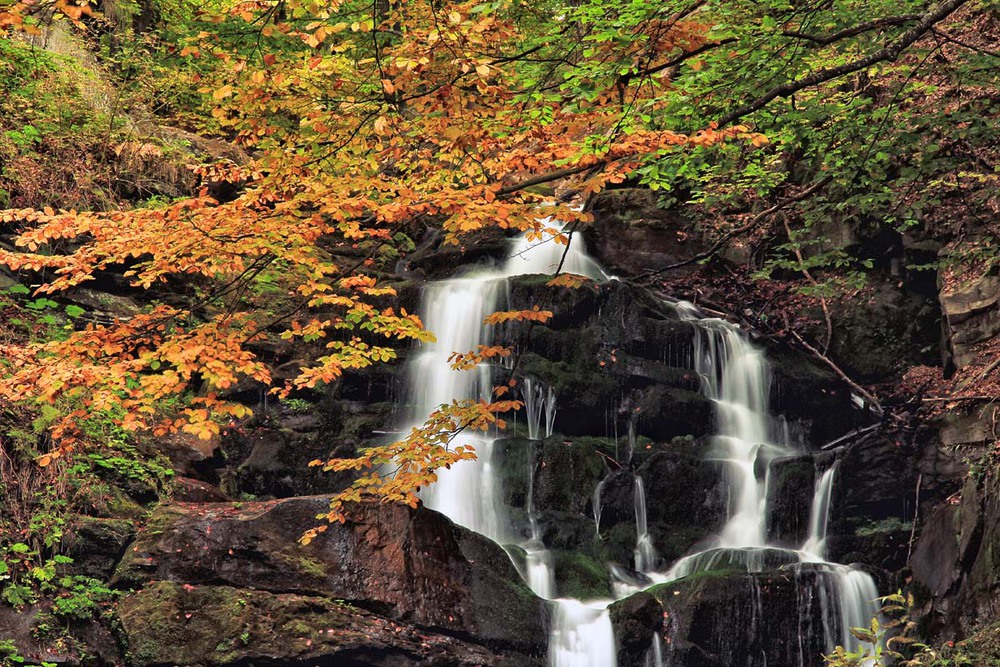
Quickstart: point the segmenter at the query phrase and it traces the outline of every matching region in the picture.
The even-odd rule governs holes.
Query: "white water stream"
[[[808,563],[817,569],[816,583],[825,622],[827,650],[831,651],[836,644],[855,649],[859,643],[849,628],[866,626],[879,609],[877,588],[871,576],[865,572],[825,560],[825,544],[835,470],[833,465],[817,478],[810,514],[809,533],[799,550],[790,550],[769,545],[767,541],[767,487],[771,462],[779,457],[794,454],[785,423],[772,417],[769,407],[771,376],[769,365],[761,352],[750,344],[736,326],[722,320],[703,318],[690,303],[675,304],[680,317],[696,324],[694,368],[701,378],[702,393],[715,402],[717,413],[716,457],[726,466],[730,480],[730,516],[712,547],[681,558],[664,576],[651,573],[655,581],[670,581],[699,572],[711,570],[724,563],[754,573],[777,567]],[[765,470],[763,484],[758,477],[759,470]],[[810,664],[810,657],[802,655],[803,664]]]
[[[812,563],[822,568],[827,589],[819,592],[834,623],[825,623],[829,648],[834,644],[855,645],[848,628],[866,624],[875,611],[876,588],[867,573],[824,561],[824,547],[834,471],[831,467],[819,478],[811,512],[809,536],[799,551],[768,546],[766,528],[766,483],[759,482],[756,471],[768,469],[773,459],[793,453],[784,424],[769,414],[770,369],[762,353],[751,345],[738,328],[722,320],[703,318],[691,304],[676,305],[680,317],[697,325],[693,367],[701,378],[702,392],[716,403],[718,420],[713,457],[725,464],[730,488],[730,515],[712,548],[682,558],[666,573],[654,572],[659,559],[647,528],[645,491],[641,477],[635,477],[636,544],[635,567],[655,581],[668,581],[710,568],[722,561],[756,572],[783,564]],[[568,249],[550,240],[531,243],[522,239],[513,245],[510,258],[499,268],[480,270],[455,279],[431,283],[425,289],[421,316],[426,327],[437,335],[437,342],[422,346],[408,366],[411,425],[419,425],[442,404],[465,399],[489,399],[493,372],[485,363],[473,372],[452,370],[447,358],[454,352],[465,352],[492,341],[491,328],[483,324],[484,317],[497,309],[506,292],[507,278],[524,274],[552,274],[562,263],[562,270],[602,281],[609,279],[586,254],[577,235]],[[528,503],[531,538],[521,545],[527,553],[525,579],[536,595],[553,601],[554,609],[549,645],[549,667],[615,667],[616,649],[607,607],[613,600],[587,602],[555,598],[557,594],[552,558],[542,540],[534,508],[534,474],[529,478]],[[462,434],[454,443],[475,446],[478,458],[438,472],[439,480],[421,494],[426,505],[501,544],[512,540],[491,462],[495,435]],[[557,399],[551,389],[524,380],[522,390],[531,440],[552,435]],[[663,646],[655,636],[647,661],[652,665],[663,665]],[[600,530],[600,485],[594,492],[595,523]],[[621,596],[637,590],[633,584],[616,586]],[[634,428],[630,428],[630,447],[634,447]]]

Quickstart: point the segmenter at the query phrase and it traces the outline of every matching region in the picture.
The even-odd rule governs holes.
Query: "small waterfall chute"
[[[612,667],[617,664],[616,649],[610,615],[607,609],[608,601],[600,601],[585,603],[570,599],[554,600],[554,611],[549,646],[548,667]]]

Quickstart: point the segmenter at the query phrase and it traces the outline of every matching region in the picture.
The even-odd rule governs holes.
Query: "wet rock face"
[[[654,634],[662,635],[664,618],[663,606],[655,596],[646,592],[639,592],[611,605],[609,611],[615,635],[615,642],[618,649],[618,665],[641,665],[646,652],[649,648]]]
[[[816,471],[813,456],[789,457],[773,461],[768,472],[767,496],[767,536],[769,543],[791,548],[798,548],[804,542],[808,535],[811,506],[815,492]]]
[[[676,441],[663,450],[653,454],[639,469],[646,491],[650,533],[658,553],[667,564],[690,552],[693,546],[719,531],[726,521],[728,496],[724,472],[721,463],[707,459],[705,446],[695,441]]]
[[[622,189],[605,191],[595,197],[592,208],[594,223],[586,232],[588,248],[597,260],[612,274],[633,276],[690,259],[708,247],[698,236],[692,221],[685,219],[679,208],[669,208],[661,205],[661,194],[645,189]],[[697,271],[697,265],[693,265],[687,271]]]
[[[826,546],[828,559],[838,562],[861,562],[894,572],[905,565],[915,508],[918,473],[913,449],[906,443],[875,433],[858,441],[844,451],[840,459],[835,478]]]
[[[361,505],[344,524],[334,524],[311,544],[302,547],[295,542],[303,528],[316,524],[315,516],[327,506],[330,498],[321,496],[260,503],[161,506],[119,566],[114,580],[118,585],[140,586],[159,581],[200,586],[217,586],[338,599],[391,620],[474,638],[497,652],[531,656],[544,651],[544,605],[523,585],[506,554],[495,544],[454,524],[435,511],[390,505]]]
[[[701,574],[651,588],[648,592],[660,601],[666,647],[665,663],[674,667],[748,667],[752,665],[802,665],[806,667],[818,667],[824,663],[821,656],[827,649],[822,631],[824,614],[819,589],[824,586],[823,574],[808,570],[790,571],[755,573],[719,571]],[[624,633],[638,623],[639,612],[624,618],[620,612],[616,617],[616,631]],[[644,610],[640,616],[654,617]]]
[[[672,308],[643,291],[620,282],[555,292],[544,286],[546,279],[530,276],[511,280],[510,297],[511,308],[543,307],[553,311],[555,316],[544,325],[528,328],[521,325],[508,326],[497,332],[497,342],[513,346],[521,352],[519,367],[521,374],[537,379],[555,390],[558,400],[555,430],[569,436],[607,436],[626,433],[629,416],[635,413],[637,433],[660,441],[680,435],[705,435],[714,425],[714,405],[698,393],[699,380],[690,369],[693,335],[693,326],[678,319]]]

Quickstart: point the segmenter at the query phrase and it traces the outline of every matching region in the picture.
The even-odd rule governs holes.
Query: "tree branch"
[[[736,38],[728,38],[715,42],[707,43],[690,51],[684,52],[662,64],[650,67],[640,72],[628,74],[620,78],[620,83],[624,85],[636,78],[643,78],[681,64],[687,60],[723,45],[736,42]]]
[[[1000,58],[1000,52],[971,44],[961,40],[941,30],[933,28],[932,33],[948,42],[984,55],[996,58]]]
[[[811,345],[800,335],[788,326],[789,332],[801,345],[829,367],[842,380],[861,396],[868,401],[874,412],[881,416],[884,411],[879,401],[869,392],[863,388],[854,381],[828,357]]]
[[[859,35],[869,31],[884,27],[896,26],[921,19],[923,15],[917,14],[903,15],[872,20],[825,36],[812,35],[797,31],[784,31],[782,36],[809,41],[819,45],[829,45],[843,39]]]
[[[757,98],[725,115],[718,120],[718,126],[722,127],[763,108],[772,101],[780,97],[788,97],[802,90],[867,68],[879,62],[895,60],[905,50],[941,21],[969,2],[969,0],[945,0],[923,15],[918,23],[881,49],[865,57],[838,66],[821,69],[801,78],[776,86]]]
[[[679,268],[708,259],[716,254],[724,244],[734,237],[750,231],[755,227],[765,218],[793,203],[803,200],[821,189],[832,180],[832,176],[827,176],[795,195],[788,197],[774,205],[754,215],[746,224],[723,235],[711,248],[688,259],[639,275],[636,279],[645,279]]]

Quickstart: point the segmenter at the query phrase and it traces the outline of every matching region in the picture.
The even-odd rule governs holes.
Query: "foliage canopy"
[[[569,223],[586,224],[590,197],[626,179],[702,205],[719,220],[719,235],[734,233],[757,204],[802,192],[826,192],[799,205],[797,223],[805,229],[831,212],[878,218],[881,225],[919,224],[929,202],[906,189],[916,181],[954,172],[956,162],[920,133],[946,113],[963,113],[962,132],[981,133],[976,100],[962,100],[945,110],[919,106],[934,90],[917,72],[954,37],[926,40],[968,3],[962,0],[828,3],[750,2],[657,2],[598,0],[573,4],[516,2],[246,0],[173,10],[176,19],[159,29],[153,53],[171,66],[163,83],[192,95],[201,129],[237,142],[253,156],[245,164],[219,163],[196,167],[205,186],[199,195],[162,206],[106,211],[11,209],[0,213],[1,222],[19,227],[16,250],[0,250],[0,262],[37,278],[39,295],[58,294],[118,270],[155,296],[184,280],[190,299],[163,299],[128,320],[88,325],[57,341],[4,348],[11,369],[0,388],[3,396],[71,405],[53,432],[61,446],[41,458],[44,464],[75,444],[79,421],[94,410],[122,410],[122,426],[163,434],[181,429],[208,440],[249,411],[223,395],[248,380],[288,393],[336,383],[345,371],[395,359],[394,341],[432,339],[416,315],[393,304],[394,288],[381,279],[379,258],[404,256],[426,228],[441,229],[445,243],[459,245],[486,228],[559,236],[534,218],[542,185],[558,183],[561,195],[553,214]],[[435,470],[472,454],[449,446],[449,435],[463,428],[484,428],[518,405],[499,396],[497,402],[446,407],[402,443],[365,452],[356,460],[326,462],[329,468],[367,470],[345,500],[371,495],[415,503],[414,489],[433,480]],[[0,29],[37,31],[40,17],[50,10],[80,24],[95,12],[91,5],[58,0],[51,7],[22,1],[0,10]],[[864,270],[835,253],[811,252],[786,222],[787,242],[764,268],[808,272],[822,266]],[[278,384],[259,350],[275,339],[298,340],[323,348],[288,381]],[[982,76],[982,54],[966,49],[962,76]],[[284,297],[265,309],[258,296],[278,280]],[[392,480],[371,472],[390,460],[400,467]],[[164,413],[163,404],[179,394],[189,396],[185,407]],[[476,352],[457,351],[459,365],[477,362]]]

